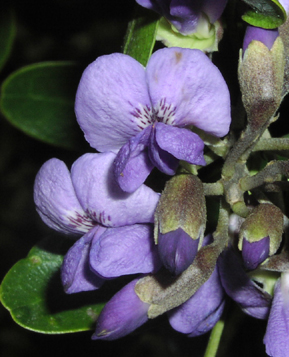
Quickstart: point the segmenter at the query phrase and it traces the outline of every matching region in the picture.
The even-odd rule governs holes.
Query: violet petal
[[[275,286],[274,295],[273,301],[269,317],[266,332],[264,338],[264,343],[266,346],[266,352],[269,356],[278,357],[283,357],[288,356],[289,346],[289,340],[288,336],[289,328],[289,294],[288,273],[285,273],[285,278],[282,273],[281,280],[278,280]],[[284,285],[284,277],[287,281]]]
[[[270,240],[269,236],[255,242],[250,243],[252,242],[247,241],[245,237],[243,238],[242,249],[242,255],[245,268],[251,270],[256,269],[258,265],[262,263],[264,260],[268,258],[269,254],[270,244]]]
[[[61,277],[65,292],[69,294],[84,291],[88,291],[97,289],[101,287],[104,282],[105,281],[90,270],[89,263],[89,254],[91,241],[94,235],[101,232],[107,228],[101,227],[95,227],[76,242],[69,250],[65,256],[64,259],[61,270]]]
[[[289,0],[279,0],[279,2],[283,7],[287,14],[288,16],[289,6]]]
[[[87,67],[83,74],[77,91],[75,105],[75,111],[78,122],[85,135],[86,140],[90,143],[90,145],[99,151],[116,151],[130,139],[143,129],[139,127],[140,121],[137,111],[147,107],[151,107],[145,76],[145,71],[141,64],[130,56],[119,53],[112,54],[99,57]]]
[[[172,155],[166,151],[161,149],[156,141],[155,133],[155,129],[153,129],[153,130],[150,137],[150,143],[148,153],[149,153],[149,157],[154,166],[155,166],[162,172],[168,175],[174,175],[178,166],[179,162],[179,160]],[[159,124],[158,122],[156,126]]]
[[[154,128],[156,141],[160,148],[165,151],[169,153],[179,160],[183,160],[196,165],[205,165],[206,163],[203,156],[204,143],[197,134],[194,133],[187,129],[174,127],[163,123],[157,123]]]
[[[165,234],[159,233],[158,238],[158,248],[160,257],[165,267],[173,273],[177,275],[181,273],[188,268],[193,261],[197,253],[198,249],[199,239],[195,240],[190,237],[182,228],[178,228],[177,230],[166,233]]]
[[[127,193],[122,191],[115,180],[113,172],[113,162],[115,158],[115,154],[109,152],[98,154],[87,154],[82,156],[73,164],[71,172],[73,184],[78,198],[82,206],[94,220],[108,227],[115,227],[139,223],[150,223],[154,221],[154,212],[160,196],[147,186],[142,185],[133,193]]]
[[[223,288],[222,288],[217,268],[216,267],[211,276],[197,291],[190,299],[178,307],[168,312],[169,322],[174,329],[178,331],[189,335],[189,337],[197,336],[205,333],[213,328],[213,327],[220,318],[224,308],[225,296]]]
[[[229,0],[203,0],[202,10],[209,18],[211,23],[213,23],[220,18],[227,4],[227,1]]]
[[[93,240],[90,253],[90,262],[91,268],[101,276],[108,278],[114,278],[124,275],[140,273],[148,273],[155,272],[160,268],[161,264],[158,254],[157,247],[154,243],[153,236],[153,229],[152,225],[145,224],[139,225],[134,225],[117,228],[108,228],[100,238]]]
[[[42,219],[47,225],[55,230],[68,234],[83,234],[90,230],[95,224],[90,217],[87,216],[80,204],[76,196],[71,180],[70,174],[64,162],[54,158],[43,164],[36,177],[34,185],[34,199],[37,211]]]
[[[192,333],[188,334],[188,337],[195,337],[206,333],[211,330],[220,319],[224,310],[225,304],[225,300],[223,300],[219,306],[209,315],[204,319]]]
[[[153,10],[157,12],[161,11],[160,10],[160,9],[156,1],[154,0],[136,0],[137,3],[142,6],[151,10]]]
[[[181,0],[170,0],[170,15],[163,14],[175,27],[178,31],[184,35],[188,35],[194,32],[197,26],[199,18],[201,15],[201,8],[202,6],[201,1]]]
[[[239,304],[244,312],[256,318],[262,319],[266,319],[269,314],[272,299],[270,295],[253,282],[246,273],[242,265],[241,259],[237,255],[232,249],[225,249],[220,256],[218,260],[219,273],[220,275],[222,284],[226,292],[233,300]]]
[[[128,192],[134,192],[145,180],[150,173],[153,168],[153,165],[150,160],[148,156],[147,148],[149,141],[150,134],[152,126],[149,126],[140,133],[131,139],[122,147],[118,153],[114,163],[114,173],[118,183],[122,190]]]
[[[168,124],[180,127],[184,127],[192,124],[210,134],[221,137],[228,133],[231,120],[230,111],[230,98],[228,88],[219,70],[208,58],[202,51],[189,49],[177,48],[166,48],[157,51],[151,56],[146,69],[146,73],[150,96],[156,113],[168,120]]]
[[[275,41],[278,36],[278,29],[266,29],[248,25],[246,29],[246,30],[243,43],[243,51],[245,51],[248,47],[251,41],[256,40],[254,41],[259,41],[266,45],[269,49],[271,49]]]
[[[149,304],[142,302],[135,293],[134,288],[138,280],[137,278],[124,287],[109,300],[101,312],[98,318],[95,332],[92,337],[93,340],[101,339],[102,340],[114,340],[122,337],[130,333],[143,324],[148,320],[147,311],[148,313]]]

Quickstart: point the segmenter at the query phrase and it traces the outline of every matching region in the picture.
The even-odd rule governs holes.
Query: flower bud
[[[248,25],[250,26],[247,26],[243,42],[243,52],[244,50],[245,52],[249,45],[252,41],[258,41],[263,43],[270,50],[278,36],[278,29],[265,29]]]
[[[178,275],[188,267],[193,261],[199,247],[201,247],[205,229],[206,219],[206,208],[202,182],[194,175],[183,174],[174,177],[168,181],[160,199],[155,215],[155,240],[158,245],[159,253],[164,266],[173,273]]]
[[[242,253],[244,264],[247,269],[254,269],[266,259],[270,256],[274,255],[279,247],[282,239],[283,227],[283,214],[280,209],[272,204],[265,203],[267,204],[261,204],[254,208],[250,215],[246,219],[241,226],[239,236],[239,242],[238,246]]]
[[[271,119],[279,107],[282,99],[282,94],[284,75],[284,67],[285,63],[283,42],[279,36],[274,40],[278,34],[277,30],[265,30],[257,27],[253,28],[250,27],[246,33],[244,41],[244,57],[241,52],[238,71],[243,103],[248,116],[248,121],[252,128],[256,130],[261,127]]]
[[[149,304],[145,303],[139,299],[134,290],[136,284],[139,279],[135,279],[125,286],[112,297],[106,304],[98,318],[97,323],[96,330],[91,339],[112,340],[125,336],[130,333],[143,324],[148,320],[147,311],[148,313]]]

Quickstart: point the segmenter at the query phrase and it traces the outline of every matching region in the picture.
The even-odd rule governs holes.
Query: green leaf
[[[133,20],[129,22],[124,44],[123,53],[129,55],[134,58],[138,61],[145,67],[151,55],[155,44],[156,33],[157,29],[159,16],[152,11],[143,8],[139,6],[137,6],[135,15]]]
[[[99,302],[98,292],[90,292],[68,295],[64,293],[63,288],[61,284],[59,270],[65,253],[68,247],[59,237],[51,237],[32,249],[26,259],[22,259],[13,266],[4,279],[0,288],[0,298],[2,303],[10,312],[14,320],[20,325],[28,329],[38,332],[52,334],[75,332],[88,330],[93,328],[95,321],[101,310],[104,304]]]
[[[74,100],[77,87],[81,74],[79,67],[69,62],[46,62],[27,66],[11,74],[3,83],[1,96],[0,107],[1,111],[12,124],[25,133],[35,138],[56,146],[71,149],[76,149],[83,141],[83,135],[76,121],[74,113]]]
[[[10,54],[15,37],[16,31],[16,25],[13,11],[10,9],[6,9],[0,8],[0,70],[2,69],[6,62]]]
[[[284,9],[278,0],[242,0],[247,4],[252,8],[252,9],[245,13],[241,18],[248,23],[253,26],[260,27],[267,29],[273,29],[278,27],[285,22],[287,17],[286,13]]]

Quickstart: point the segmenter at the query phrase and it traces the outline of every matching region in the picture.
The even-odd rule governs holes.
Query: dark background
[[[25,65],[48,60],[77,60],[84,68],[99,55],[120,52],[127,25],[132,16],[135,4],[134,0],[94,0],[46,0],[40,1],[32,0],[18,1],[8,1],[14,9],[17,22],[17,34],[11,57],[0,74],[1,82],[13,71]],[[53,156],[63,160],[69,165],[85,151],[93,151],[84,141],[80,144],[81,150],[73,152],[53,147],[30,138],[10,125],[4,118],[0,118],[0,281],[17,260],[25,257],[30,249],[50,231],[42,222],[35,211],[33,200],[33,184],[36,173],[44,162]],[[88,332],[64,335],[43,335],[26,330],[15,324],[9,313],[0,304],[0,357],[33,356],[84,356],[119,357],[148,356],[197,357],[203,355],[208,335],[190,339],[183,335],[174,331],[169,325],[165,316],[152,321],[130,336],[114,342],[91,341],[92,332]],[[228,315],[240,322],[229,325],[231,338],[228,342],[228,348],[222,356],[265,356],[262,341],[266,324],[229,309]],[[237,60],[236,42],[223,58],[217,55],[216,59],[225,72],[228,83],[235,83],[236,73],[230,73],[230,61]]]

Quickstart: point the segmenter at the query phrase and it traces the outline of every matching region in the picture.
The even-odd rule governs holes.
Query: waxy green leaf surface
[[[74,113],[74,99],[81,73],[79,68],[71,63],[67,62],[46,62],[27,66],[11,74],[2,84],[1,95],[0,109],[9,122],[25,133],[37,139],[53,145],[69,149],[77,149],[84,141],[83,135],[76,121]]]
[[[7,274],[2,283],[0,289],[0,298],[2,303],[10,312],[13,319],[20,325],[28,329],[38,332],[52,334],[75,332],[89,330],[94,328],[95,322],[104,304],[103,301],[99,301],[98,292],[91,292],[68,295],[64,293],[60,278],[60,269],[64,255],[68,248],[59,237],[53,237],[43,241],[32,249],[26,258],[21,260],[15,264]]]
[[[284,23],[286,19],[286,13],[284,9],[278,0],[242,0],[252,8],[242,16],[242,19],[252,26],[261,27],[267,29],[273,29],[278,27]]]

